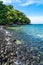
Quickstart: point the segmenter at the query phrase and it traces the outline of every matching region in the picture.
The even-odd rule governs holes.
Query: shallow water
[[[22,42],[28,45],[26,46],[27,50],[26,52],[27,54],[26,58],[28,55],[27,51],[28,52],[29,50],[30,56],[31,64],[35,62],[38,62],[34,65],[43,65],[43,25],[23,25],[25,26],[12,27],[8,29],[15,39],[18,39]],[[32,56],[33,59],[31,59]],[[38,60],[39,58],[39,62]],[[11,30],[11,28],[12,28],[12,29]],[[23,50],[22,49],[22,51],[23,51]],[[27,60],[26,59],[26,61],[27,61]],[[25,63],[25,65],[26,65],[26,64]],[[29,63],[29,65],[30,65],[30,64]]]
[[[14,34],[15,38],[22,40],[25,44],[27,44],[30,49],[30,50],[35,51],[33,50],[37,51],[37,55],[41,55],[40,56],[41,59],[39,60],[42,60],[41,62],[43,62],[43,30],[43,24],[39,24],[35,25],[36,24],[32,25],[26,25],[19,27],[15,28],[17,29],[12,30],[13,32],[13,36]],[[36,54],[36,52],[33,53]],[[43,63],[41,64],[43,65]]]
[[[27,44],[30,43],[33,45],[33,42],[36,46],[37,45],[41,43],[43,43],[43,25],[39,24],[41,25],[36,24],[38,25],[26,25],[18,27],[13,27],[12,30],[9,31],[13,31],[12,32],[15,37],[16,38],[21,39],[25,42],[27,42]]]
[[[18,29],[13,30],[13,34],[15,37],[16,38],[21,40],[26,44],[27,44],[30,49],[30,51],[31,51],[35,53],[32,55],[37,55],[37,58],[40,54],[40,64],[38,65],[43,65],[43,24],[39,24],[35,25],[36,24],[32,25],[26,25],[19,27],[16,28]],[[34,52],[34,51],[35,51],[36,52]]]

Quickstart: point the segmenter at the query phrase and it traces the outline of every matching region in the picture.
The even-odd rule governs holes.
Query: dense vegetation
[[[6,5],[2,3],[4,2],[0,1],[0,24],[4,24],[2,25],[9,24],[29,24],[30,23],[30,19],[26,17],[27,16],[23,13],[17,10],[13,9],[13,6],[11,5]]]

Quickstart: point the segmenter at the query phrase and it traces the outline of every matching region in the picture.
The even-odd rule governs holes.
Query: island
[[[31,21],[30,20],[24,13],[18,10],[14,9],[12,5],[6,5],[2,3],[4,2],[0,1],[0,25],[6,25],[19,24],[19,25],[26,24],[30,24]]]

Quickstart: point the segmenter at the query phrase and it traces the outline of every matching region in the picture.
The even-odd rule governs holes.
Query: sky
[[[14,9],[17,9],[25,13],[26,16],[30,18],[32,24],[43,24],[43,0],[2,0],[4,4],[8,4],[6,5],[10,4],[13,5]]]

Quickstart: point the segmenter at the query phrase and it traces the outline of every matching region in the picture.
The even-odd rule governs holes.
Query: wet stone
[[[0,65],[43,65],[43,46],[42,48],[41,46],[39,51],[39,47],[35,47],[34,45],[34,47],[30,46],[30,47],[26,44],[21,42],[21,40],[17,39],[15,39],[11,33],[12,32],[10,32],[2,27],[0,27]]]

